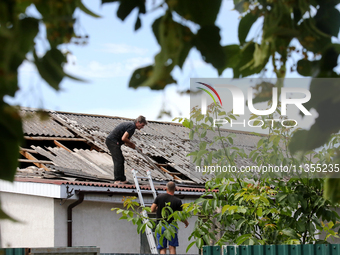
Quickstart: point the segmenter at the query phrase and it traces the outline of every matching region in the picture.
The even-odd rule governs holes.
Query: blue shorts
[[[167,244],[169,241],[169,246],[171,246],[175,247],[179,246],[178,238],[177,229],[178,228],[174,227],[176,231],[175,235],[171,240],[167,240],[164,236],[163,241],[163,245],[160,245],[160,244],[159,240],[161,235],[158,232],[157,234],[157,238],[158,244],[157,249],[163,249],[167,248]],[[165,227],[162,227],[162,234],[164,233],[165,229]]]

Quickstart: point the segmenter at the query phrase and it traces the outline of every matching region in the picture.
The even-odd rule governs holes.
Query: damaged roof
[[[36,111],[31,109],[22,109],[24,137],[26,142],[20,150],[22,156],[19,160],[20,168],[17,172],[17,178],[55,179],[71,181],[105,182],[109,183],[113,181],[113,162],[109,151],[105,144],[105,140],[109,133],[120,123],[134,120],[117,117],[49,111],[47,120],[42,120],[35,115]],[[179,185],[200,187],[213,176],[195,172],[194,167],[187,156],[193,146],[189,137],[189,130],[180,124],[154,121],[149,121],[147,125],[141,130],[136,130],[132,140],[147,156],[157,167],[152,166],[145,157],[136,151],[126,146],[121,147],[125,158],[125,170],[127,178],[133,184],[132,169],[138,170],[140,176],[146,177],[146,171],[151,170],[152,179],[157,182],[164,183],[170,180],[176,181]],[[225,130],[221,132],[224,137],[234,132],[234,146],[243,148],[246,152],[255,148],[260,137],[248,133]],[[208,135],[206,139],[213,139]]]

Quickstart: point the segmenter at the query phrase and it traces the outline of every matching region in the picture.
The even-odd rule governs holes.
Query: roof
[[[107,116],[51,111],[47,112],[49,119],[43,120],[36,115],[37,111],[32,109],[22,109],[23,123],[25,142],[21,149],[20,168],[17,172],[17,178],[32,181],[56,181],[76,183],[80,185],[113,185],[113,164],[110,153],[105,144],[106,137],[117,125],[125,121],[134,121],[128,118]],[[203,188],[206,181],[212,178],[212,175],[205,175],[195,172],[194,167],[187,156],[193,145],[189,137],[189,130],[180,124],[167,122],[150,121],[142,130],[136,130],[132,140],[147,156],[158,168],[154,168],[143,155],[128,147],[123,146],[123,152],[125,159],[125,168],[127,179],[133,184],[132,169],[138,170],[140,176],[146,177],[146,171],[150,169],[152,178],[155,182],[164,183],[170,180],[176,181],[179,187]],[[234,133],[234,146],[243,148],[246,152],[252,150],[256,145],[259,137],[242,131],[238,132],[229,130],[223,130],[221,135],[225,136]],[[213,134],[209,133],[205,139],[211,141]],[[134,185],[125,185],[124,188],[134,188]]]

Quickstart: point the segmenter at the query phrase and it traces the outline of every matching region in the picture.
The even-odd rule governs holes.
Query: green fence
[[[203,246],[203,255],[340,255],[340,244],[309,244],[307,245],[264,245],[242,246],[244,245],[236,246],[221,246],[223,247],[215,246]]]
[[[0,247],[0,255],[24,255],[28,254],[26,253],[26,249],[24,248],[11,248],[1,249]]]
[[[7,248],[1,249],[0,247],[0,255],[50,255],[48,254],[55,255],[99,255],[100,253],[100,248],[94,247],[52,247],[48,248]]]

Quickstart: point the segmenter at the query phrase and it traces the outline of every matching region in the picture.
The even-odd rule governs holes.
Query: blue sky
[[[85,79],[87,83],[78,82],[70,79],[63,79],[61,86],[61,91],[57,92],[50,88],[38,75],[33,65],[26,60],[19,70],[19,84],[21,89],[16,95],[14,99],[7,97],[6,101],[12,104],[20,104],[21,106],[71,112],[97,114],[133,118],[143,114],[148,120],[156,120],[162,106],[171,111],[173,117],[183,116],[188,118],[190,110],[190,101],[188,95],[181,96],[176,92],[185,90],[190,87],[190,78],[207,77],[213,78],[218,76],[216,71],[209,65],[203,62],[196,49],[192,49],[182,71],[177,66],[172,74],[179,84],[170,85],[163,91],[152,91],[148,88],[131,89],[127,87],[131,74],[136,68],[148,65],[153,63],[153,57],[159,52],[160,48],[152,32],[151,26],[154,20],[163,14],[162,8],[142,16],[142,28],[135,33],[134,26],[137,15],[136,10],[130,14],[124,22],[116,17],[117,3],[101,5],[101,0],[85,0],[84,3],[88,8],[103,17],[96,19],[77,10],[76,16],[78,20],[76,27],[78,34],[89,35],[88,45],[77,45],[71,44],[63,47],[63,50],[70,51],[69,63],[63,67],[67,73]],[[238,43],[237,34],[237,26],[239,18],[238,12],[233,10],[233,1],[223,0],[222,11],[218,16],[216,24],[221,26],[222,44]],[[41,53],[48,49],[48,44],[41,39],[43,33],[36,40]],[[231,77],[233,73],[229,70],[223,73],[223,77]],[[35,10],[31,8],[29,12],[35,16]],[[173,118],[166,117],[161,120],[169,121]]]
[[[198,51],[194,47],[190,52],[182,70],[176,66],[172,74],[179,84],[168,85],[164,91],[153,91],[148,88],[133,89],[128,87],[129,80],[133,72],[137,68],[152,64],[154,57],[160,50],[151,28],[153,21],[164,14],[164,9],[156,9],[142,16],[142,28],[135,32],[134,27],[137,15],[136,9],[123,22],[116,17],[118,3],[113,3],[101,5],[101,0],[83,0],[84,4],[91,10],[103,18],[94,18],[78,10],[75,14],[78,21],[75,27],[78,35],[89,35],[87,45],[79,45],[71,44],[62,46],[62,50],[70,52],[68,58],[69,62],[64,66],[65,72],[83,79],[88,82],[79,82],[66,78],[61,82],[61,90],[57,92],[48,86],[40,77],[34,67],[29,61],[25,61],[19,69],[19,85],[21,89],[14,98],[4,98],[9,103],[29,107],[69,112],[94,114],[132,118],[143,115],[149,120],[156,120],[162,108],[172,113],[172,117],[163,116],[162,121],[170,121],[175,117],[189,117],[190,109],[190,95],[180,95],[177,91],[184,91],[190,88],[190,78],[218,78],[217,71],[203,61]],[[217,18],[216,24],[221,28],[221,45],[238,44],[238,34],[237,30],[240,17],[239,13],[233,9],[233,1],[223,0],[221,10]],[[44,30],[36,39],[38,53],[42,54],[50,48],[48,44],[44,39]],[[248,38],[261,31],[261,18],[251,28]],[[229,69],[224,71],[221,77],[230,79],[233,75]],[[29,8],[28,13],[36,17],[39,13],[33,8]],[[315,120],[309,119],[308,123],[300,127],[309,127]],[[290,77],[299,77],[296,73],[286,75]],[[147,6],[148,11],[154,6]],[[147,1],[148,4],[158,1]],[[293,115],[298,117],[298,111]]]

